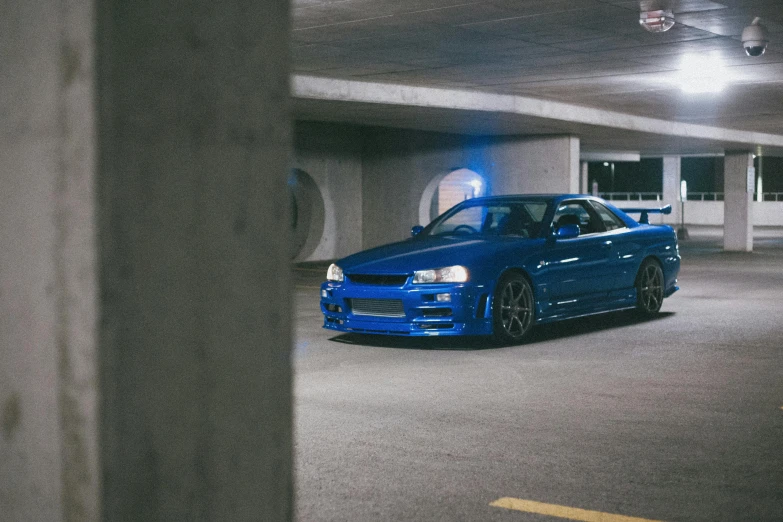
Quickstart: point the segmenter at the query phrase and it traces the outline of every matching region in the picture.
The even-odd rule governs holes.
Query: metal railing
[[[598,195],[605,200],[628,201],[643,201],[647,200],[658,201],[662,201],[662,194],[657,192],[605,192]]]
[[[616,201],[644,201],[648,200],[657,201],[661,201],[663,198],[661,193],[653,192],[605,192],[598,195],[604,199]],[[724,201],[724,192],[689,192],[687,196],[687,201]],[[783,192],[767,192],[762,194],[761,201],[768,202],[783,202]],[[759,201],[758,194],[754,193],[753,197],[753,201]]]
[[[687,201],[723,201],[724,197],[724,192],[688,192],[687,197]]]

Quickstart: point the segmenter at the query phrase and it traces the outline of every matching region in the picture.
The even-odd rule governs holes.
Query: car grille
[[[402,300],[396,299],[376,299],[354,298],[350,300],[353,315],[389,317],[405,317],[405,313]]]
[[[387,275],[365,274],[347,274],[350,281],[357,284],[388,286],[400,286],[404,285],[408,278],[408,275]]]

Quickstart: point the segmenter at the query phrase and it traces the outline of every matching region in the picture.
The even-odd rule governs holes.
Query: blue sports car
[[[492,336],[500,345],[525,341],[534,325],[609,311],[636,308],[642,315],[658,314],[664,299],[676,291],[680,260],[676,234],[670,226],[648,224],[648,212],[670,212],[670,208],[621,210],[600,198],[582,195],[515,195],[470,199],[455,206],[424,227],[412,227],[413,238],[353,254],[331,265],[321,289],[321,306],[325,328],[346,332],[408,336],[469,335]],[[627,213],[641,213],[639,223]]]

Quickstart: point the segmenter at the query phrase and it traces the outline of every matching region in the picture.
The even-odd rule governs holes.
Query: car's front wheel
[[[493,298],[492,308],[493,322],[493,340],[499,344],[505,344],[520,343],[528,337],[532,329],[534,317],[534,302],[532,289],[527,279],[520,274],[510,273],[502,276],[496,288]]]
[[[654,259],[647,259],[642,264],[636,278],[637,306],[637,311],[643,315],[653,315],[659,312],[662,305],[664,290],[663,277],[663,273],[659,264]]]

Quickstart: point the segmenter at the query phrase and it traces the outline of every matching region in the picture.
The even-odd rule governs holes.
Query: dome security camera
[[[747,55],[750,56],[755,57],[763,55],[767,47],[768,41],[768,33],[766,27],[760,23],[760,18],[756,17],[751,24],[743,30],[741,38],[743,46]]]

